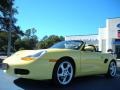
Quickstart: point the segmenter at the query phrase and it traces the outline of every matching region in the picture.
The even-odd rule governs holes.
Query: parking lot
[[[118,61],[118,68],[116,77],[113,79],[108,79],[103,75],[97,75],[93,76],[81,77],[74,79],[73,83],[70,86],[62,88],[57,88],[53,85],[52,84],[50,80],[48,81],[42,81],[28,80],[20,78],[16,78],[5,74],[1,69],[0,72],[0,90],[120,90],[120,85],[119,87],[120,83],[120,61]]]

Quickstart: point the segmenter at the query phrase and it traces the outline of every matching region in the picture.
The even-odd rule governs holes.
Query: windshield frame
[[[56,43],[52,46],[49,48],[54,49],[67,49],[78,50],[82,47],[80,46],[83,46],[84,42],[80,40],[66,40],[68,41],[63,41]],[[64,44],[70,42],[68,43],[72,42],[70,43],[79,42],[80,45],[76,48],[66,48],[65,45],[62,44]],[[60,45],[64,45],[61,47]],[[59,46],[60,46],[60,47],[59,48]]]

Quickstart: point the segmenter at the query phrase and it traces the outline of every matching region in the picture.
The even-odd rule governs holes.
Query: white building
[[[110,49],[114,50],[112,51],[116,53],[119,58],[120,56],[120,18],[110,18],[112,19],[107,19],[106,22],[106,27],[102,28],[99,28],[98,30],[98,34],[94,35],[95,34],[91,35],[81,35],[75,36],[77,35],[73,36],[67,36],[66,35],[65,40],[82,40],[90,44],[94,44],[94,45],[98,46],[99,50],[103,52],[106,52]]]

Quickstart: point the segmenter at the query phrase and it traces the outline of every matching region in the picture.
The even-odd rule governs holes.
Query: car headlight
[[[24,57],[21,58],[21,60],[29,61],[32,60],[42,57],[47,51],[43,50],[44,51],[41,51],[35,54]]]

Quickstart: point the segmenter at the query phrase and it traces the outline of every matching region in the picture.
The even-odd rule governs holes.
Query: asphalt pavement
[[[97,75],[93,76],[81,77],[74,79],[73,83],[67,87],[64,87],[58,88],[53,85],[52,84],[50,80],[44,81],[26,80],[28,79],[17,78],[7,75],[1,70],[0,71],[0,90],[120,90],[120,62],[119,60],[118,65],[117,75],[116,77],[112,79],[108,79],[103,75]]]

